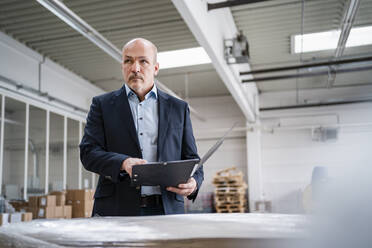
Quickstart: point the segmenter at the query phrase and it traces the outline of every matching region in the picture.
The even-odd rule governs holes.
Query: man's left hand
[[[184,196],[188,196],[193,193],[196,189],[197,188],[197,184],[194,178],[192,177],[184,184],[180,184],[176,187],[168,187],[166,188],[167,190],[178,194]]]

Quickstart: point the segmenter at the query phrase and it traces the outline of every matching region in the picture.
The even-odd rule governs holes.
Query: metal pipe
[[[38,156],[36,146],[34,142],[30,137],[29,140],[29,148],[33,155],[33,169],[32,180],[30,183],[32,189],[40,188],[39,187],[40,185],[39,170]]]
[[[3,166],[4,148],[4,134],[5,110],[5,97],[4,95],[0,95],[1,97],[1,118],[0,123],[1,121],[0,128],[0,196],[3,192],[2,191],[2,186],[3,180],[2,182],[3,174]]]
[[[88,110],[81,108],[66,101],[53,97],[49,96],[47,92],[41,92],[31,87],[24,85],[6,77],[0,75],[0,81],[11,85],[17,87],[17,89],[22,89],[36,95],[38,95],[42,97],[44,97],[49,101],[53,101],[57,103],[61,104],[67,107],[81,112],[85,115],[88,113]],[[7,90],[9,90],[8,87]]]
[[[242,80],[242,83],[255,83],[265,81],[272,81],[284,79],[298,78],[305,77],[310,77],[322,75],[326,75],[330,72],[326,71],[323,71],[319,72],[313,72],[294,74],[290,74],[275,76],[267,77],[263,77],[250,79],[246,79]],[[371,70],[372,66],[368,66],[364,67],[356,68],[338,69],[333,72],[342,73],[354,72],[358,71]]]
[[[45,194],[48,194],[49,190],[49,149],[50,131],[50,111],[48,110],[46,110],[46,135],[45,140],[46,144],[45,149]]]
[[[80,159],[80,157],[79,155],[78,162],[78,189],[82,189],[82,163]],[[79,122],[79,140],[82,140],[83,132],[83,124],[80,120]]]
[[[276,110],[295,109],[300,108],[319,107],[329,106],[338,105],[350,104],[361,103],[372,102],[372,99],[366,99],[362,100],[352,100],[348,101],[344,100],[345,101],[329,102],[322,103],[310,104],[291,105],[276,107],[272,107],[260,108],[260,111],[269,111]]]
[[[28,181],[28,155],[29,129],[29,105],[30,104],[26,103],[25,123],[25,142],[24,161],[24,186],[23,199],[26,200],[27,200]]]
[[[68,129],[67,125],[68,125],[67,117],[65,116],[64,115],[64,120],[63,143],[63,190],[66,190],[67,188],[67,133]]]
[[[223,2],[215,3],[207,3],[208,12],[209,11],[215,9],[223,8],[227,7],[231,7],[241,5],[247,4],[258,3],[267,1],[271,1],[269,0],[232,0]]]
[[[316,63],[312,63],[300,65],[296,65],[281,67],[268,68],[266,69],[255,70],[244,72],[240,72],[240,75],[247,75],[264,73],[268,73],[282,71],[293,70],[307,68],[318,67],[336,65],[344,64],[361,62],[372,61],[372,56],[367,56],[369,57],[362,57],[349,59],[330,61]]]

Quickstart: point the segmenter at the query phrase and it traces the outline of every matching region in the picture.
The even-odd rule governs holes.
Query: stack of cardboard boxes
[[[48,195],[38,196],[29,196],[29,209],[33,214],[37,218],[43,218],[47,219],[56,218],[64,218],[68,219],[72,217],[72,206],[66,205],[65,206],[66,192],[60,191],[52,192]]]
[[[94,190],[88,189],[83,189],[81,190],[67,190],[66,199],[67,203],[72,205],[72,218],[82,218],[91,217],[92,212],[93,208],[94,194]]]
[[[6,225],[10,223],[13,223],[31,221],[33,216],[31,212],[17,212],[15,213],[1,213],[0,216],[0,226],[2,226]]]
[[[93,208],[94,197],[94,190],[88,189],[71,189],[73,190],[61,191],[54,191],[47,195],[37,196],[29,196],[28,202],[18,201],[10,202],[16,210],[23,213],[11,214],[5,214],[0,216],[0,226],[2,222],[10,223],[10,222],[24,221],[35,219],[40,219],[63,218],[67,219],[74,218],[82,218],[91,217]]]
[[[66,205],[66,191],[54,191],[49,194],[56,196],[56,203],[55,214],[55,218],[63,218],[68,219],[72,218],[72,205]]]
[[[27,221],[31,221],[33,217],[33,216],[32,212],[28,212],[27,209],[27,203],[23,201],[16,201],[12,202],[12,205],[16,211],[17,212],[11,213],[0,213],[0,226],[6,225],[10,223],[22,222]]]

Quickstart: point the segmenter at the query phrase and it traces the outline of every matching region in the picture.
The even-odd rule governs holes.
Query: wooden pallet
[[[243,208],[241,209],[216,209],[216,212],[219,213],[245,213],[245,207],[243,210]]]
[[[215,203],[218,204],[238,204],[242,202],[246,202],[246,200],[245,195],[242,195],[238,196],[221,196],[215,197]]]
[[[235,209],[245,207],[245,202],[242,202],[238,203],[234,203],[236,204],[229,203],[217,204],[216,202],[215,206],[216,208],[223,209]]]
[[[215,184],[215,187],[220,188],[229,187],[233,187],[238,188],[236,187],[241,187],[245,184],[243,182],[241,183],[223,183]]]
[[[216,185],[223,184],[221,185],[230,184],[238,184],[238,185],[243,183],[243,176],[242,174],[238,176],[234,176],[218,177],[214,177],[212,183]]]
[[[214,194],[214,198],[227,197],[238,197],[245,196],[245,193],[217,193],[219,194]]]
[[[231,168],[225,169],[217,172],[213,179],[212,183],[216,185],[223,184],[236,184],[238,185],[243,183],[243,173],[241,172],[235,172],[236,168],[237,167],[233,167]]]
[[[217,213],[240,213],[245,212],[246,208],[246,192],[247,186],[243,179],[243,173],[236,170],[236,166],[231,168],[225,169],[217,172],[213,180],[213,183],[216,187],[214,192],[215,196],[214,201]]]
[[[240,212],[245,212],[246,206],[245,208],[245,204],[227,204],[225,205],[216,205],[216,211],[220,213],[223,212],[227,213]]]
[[[242,186],[240,187],[221,187],[215,188],[215,194],[228,193],[245,193],[246,187]]]

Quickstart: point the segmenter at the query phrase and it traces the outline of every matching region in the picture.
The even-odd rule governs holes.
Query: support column
[[[261,143],[261,130],[255,127],[250,129],[252,130],[247,129],[246,137],[247,151],[247,165],[248,191],[249,207],[251,212],[256,210],[255,203],[257,201],[263,201],[263,193],[262,170],[262,163],[261,150],[262,152]],[[259,121],[257,121],[255,126],[259,125]]]

